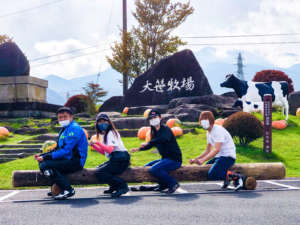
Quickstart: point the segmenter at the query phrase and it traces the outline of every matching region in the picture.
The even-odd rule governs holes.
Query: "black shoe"
[[[180,185],[177,183],[171,187],[167,190],[167,193],[170,194],[174,193],[179,187]]]
[[[164,185],[158,185],[152,189],[154,190],[152,191],[161,192],[167,189],[168,187]]]
[[[75,191],[73,188],[70,190],[65,190],[61,192],[61,193],[54,197],[55,200],[64,200],[74,195],[75,195]]]
[[[122,188],[118,190],[117,190],[111,194],[112,199],[113,198],[117,198],[121,196],[122,194],[126,194],[129,190],[128,187],[124,187],[126,188]]]
[[[103,191],[104,194],[112,194],[115,190],[111,188],[108,189]]]
[[[53,197],[53,195],[51,191],[47,193],[48,198],[49,197]]]

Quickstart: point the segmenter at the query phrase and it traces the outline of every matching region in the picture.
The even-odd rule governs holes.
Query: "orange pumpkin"
[[[215,120],[215,124],[218,125],[223,126],[225,120],[223,118],[219,118]]]
[[[144,111],[144,116],[147,120],[149,114],[151,110],[152,109],[148,109]]]
[[[272,128],[279,130],[282,130],[286,128],[287,126],[287,122],[284,120],[281,120],[277,121],[273,121],[272,124]]]
[[[87,139],[88,139],[89,136],[87,130],[83,128],[83,130],[85,134]]]
[[[122,112],[123,114],[127,114],[129,110],[129,108],[127,107],[125,107]]]
[[[169,128],[176,127],[180,127],[181,121],[179,119],[173,118],[171,119],[169,119],[166,124]]]
[[[150,130],[150,127],[142,127],[138,130],[138,134],[137,135],[140,140],[145,140],[147,132]]]
[[[145,140],[147,141],[145,142],[150,142],[151,138],[151,129],[147,131]]]
[[[0,127],[0,141],[1,139],[5,139],[9,136],[9,132],[8,129],[4,127]]]
[[[183,131],[182,128],[178,127],[172,127],[171,129],[175,137],[178,137],[183,135]]]
[[[298,108],[296,112],[296,116],[299,117],[300,117],[300,108]]]

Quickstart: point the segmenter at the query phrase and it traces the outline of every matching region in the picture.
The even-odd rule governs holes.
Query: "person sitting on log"
[[[109,189],[104,191],[104,194],[110,194],[114,198],[120,197],[121,195],[126,193],[129,191],[127,183],[121,178],[117,176],[121,174],[129,167],[130,161],[130,156],[122,141],[120,134],[117,131],[113,123],[107,115],[99,113],[96,119],[95,128],[96,126],[97,139],[99,139],[99,135],[103,135],[103,143],[95,141],[91,141],[90,144],[93,149],[106,156],[109,160],[98,166],[95,174],[98,179],[101,183],[105,183],[109,185]]]
[[[242,176],[229,170],[234,164],[236,159],[236,148],[232,138],[230,134],[226,129],[221,126],[214,124],[215,118],[212,112],[208,111],[203,111],[200,115],[199,122],[202,127],[207,130],[207,144],[206,149],[201,155],[194,159],[190,159],[190,164],[195,164],[201,165],[208,160],[207,164],[213,164],[208,173],[208,180],[224,180],[223,188],[227,188],[231,181],[234,180],[235,190],[238,190],[243,187],[243,181]]]
[[[155,146],[158,149],[159,153],[162,157],[160,160],[156,160],[149,163],[144,166],[151,166],[150,171],[151,175],[157,178],[159,184],[155,190],[156,191],[162,191],[166,189],[168,194],[174,193],[179,187],[179,185],[175,178],[169,175],[169,172],[173,171],[181,167],[182,161],[182,154],[178,144],[174,135],[170,128],[166,126],[161,124],[161,114],[156,110],[151,110],[149,114],[147,119],[151,126],[151,139],[148,143],[144,143],[138,148],[134,148],[130,150],[133,152],[148,150]]]
[[[88,144],[86,136],[83,130],[78,123],[73,120],[73,112],[70,108],[66,107],[60,107],[57,112],[57,118],[59,123],[62,127],[59,133],[58,138],[58,143],[56,148],[52,151],[42,154],[36,154],[35,158],[39,163],[39,167],[41,172],[47,177],[51,180],[52,185],[55,184],[62,190],[61,193],[53,197],[57,200],[65,199],[74,195],[75,191],[71,186],[65,175],[83,169],[84,165],[86,161],[87,155]],[[48,192],[48,196],[52,196],[52,192]]]

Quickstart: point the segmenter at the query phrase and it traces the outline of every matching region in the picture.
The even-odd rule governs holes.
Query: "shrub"
[[[264,130],[263,126],[260,120],[259,120],[253,115],[246,112],[237,112],[228,117],[228,118],[224,123],[224,128],[227,129],[233,138],[238,138],[241,145],[247,145],[252,141],[258,138],[263,136]]]
[[[95,114],[96,110],[95,111],[95,107],[92,102],[88,97],[89,96],[83,95],[75,95],[71,97],[70,97],[66,103],[65,106],[72,108],[72,111],[73,109],[75,113],[78,113],[87,112],[91,114]]]
[[[280,81],[287,81],[289,90],[289,94],[290,93],[294,92],[293,82],[284,72],[277,70],[263,70],[261,71],[256,73],[256,74],[253,79],[253,81],[258,82],[263,82]]]

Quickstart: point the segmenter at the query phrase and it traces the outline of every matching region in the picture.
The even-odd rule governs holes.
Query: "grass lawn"
[[[273,139],[273,150],[271,154],[265,154],[263,151],[263,138],[260,138],[250,143],[249,146],[245,147],[237,145],[237,163],[264,162],[282,162],[286,165],[288,177],[300,177],[300,147],[299,143],[300,131],[300,118],[290,115],[289,120],[289,126],[284,130],[273,130],[272,141]],[[206,131],[202,129],[197,129],[197,134],[187,134],[177,139],[183,153],[183,164],[188,164],[189,159],[193,158],[200,154],[204,149],[206,145]],[[17,160],[11,162],[0,164],[0,189],[9,189],[13,188],[11,182],[12,170],[31,170],[38,169],[37,163],[33,160],[33,156],[28,158]],[[132,156],[131,165],[134,166],[141,166],[152,160],[158,159],[159,155],[151,150],[139,152],[130,155]],[[92,168],[105,161],[105,157],[94,151],[89,150],[88,157],[85,168]],[[138,140],[138,138],[123,138],[124,143],[128,149],[139,146],[142,141]],[[9,144],[16,143],[20,140],[28,139],[30,136],[15,135],[14,139],[10,138],[5,144]],[[273,120],[282,119],[281,113],[273,113]],[[258,118],[262,119],[261,114],[255,114]],[[0,141],[0,145],[5,143]]]

